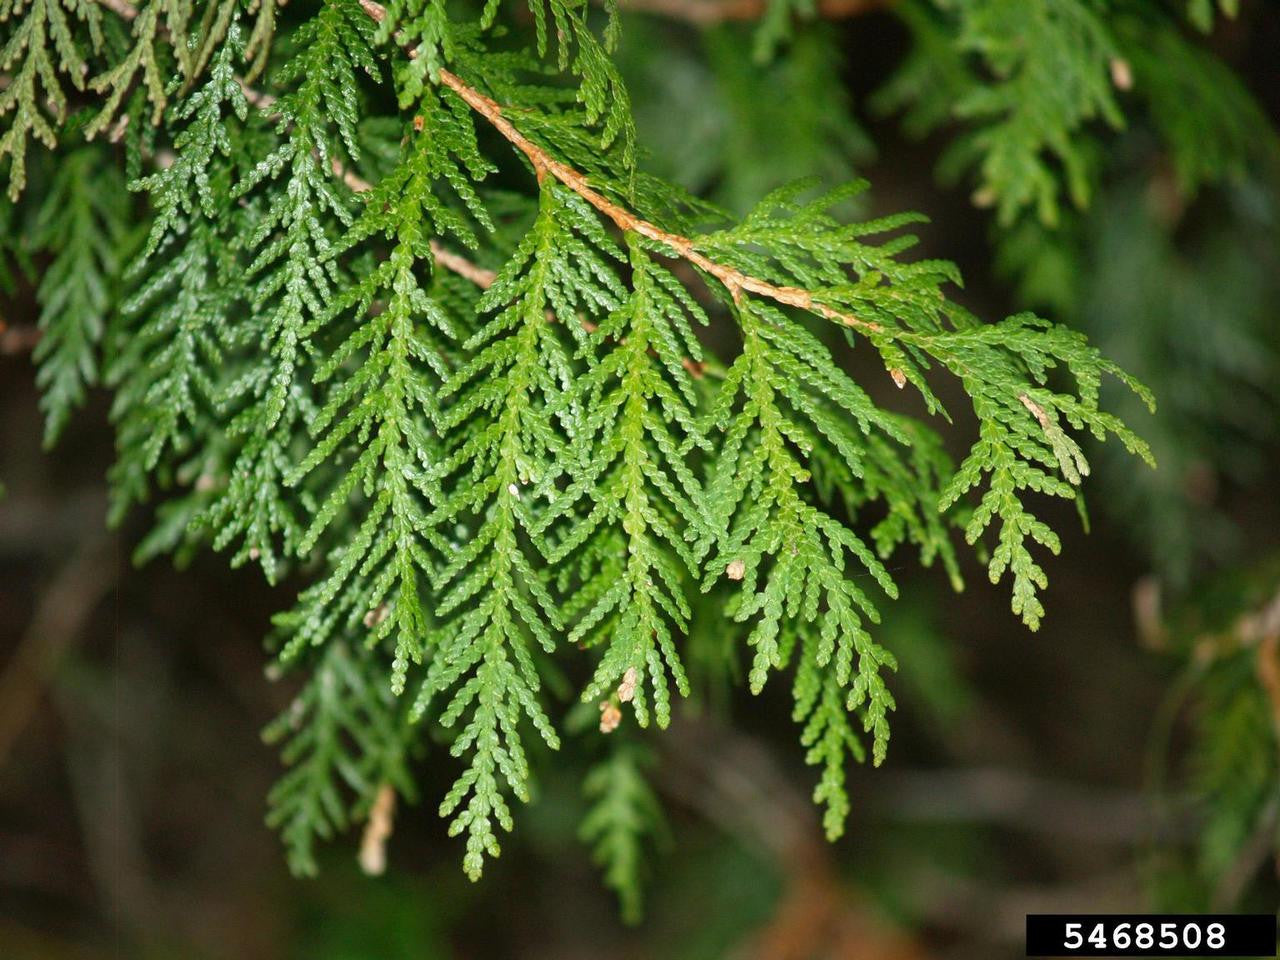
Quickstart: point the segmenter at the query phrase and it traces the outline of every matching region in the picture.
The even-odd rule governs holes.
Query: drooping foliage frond
[[[239,542],[234,563],[256,560],[270,578],[276,573],[281,557],[295,551],[304,534],[298,512],[284,494],[285,483],[298,457],[292,446],[295,433],[308,427],[316,411],[304,386],[312,354],[310,341],[325,316],[326,305],[346,281],[332,254],[335,237],[352,219],[349,192],[336,175],[332,164],[355,160],[359,154],[356,133],[358,102],[357,70],[375,74],[378,68],[368,42],[374,28],[355,0],[328,0],[300,30],[298,55],[287,64],[278,80],[288,92],[260,109],[272,115],[278,141],[233,188],[233,194],[258,205],[246,239],[249,312],[230,334],[238,346],[269,357],[269,363],[247,363],[241,375],[228,384],[220,403],[237,410],[228,430],[240,444],[225,488],[209,510],[207,522],[218,529],[213,542],[217,549]]]
[[[148,239],[131,273],[144,278],[124,306],[125,321],[113,336],[118,346],[107,375],[116,390],[113,412],[117,425],[119,458],[112,475],[118,516],[133,501],[146,498],[148,478],[168,452],[189,453],[196,434],[214,412],[219,399],[220,371],[228,345],[227,334],[244,291],[236,279],[234,231],[246,223],[238,208],[224,204],[236,174],[235,145],[227,124],[246,120],[248,105],[234,76],[233,54],[240,49],[238,27],[232,26],[228,41],[214,64],[209,81],[175,109],[175,122],[185,124],[174,138],[172,163],[132,185],[146,194],[155,213]]]
[[[654,763],[654,757],[637,744],[621,742],[613,745],[608,755],[592,767],[583,779],[583,790],[591,806],[579,826],[579,835],[592,849],[593,859],[604,872],[604,881],[618,896],[623,920],[628,923],[638,923],[642,915],[647,846],[665,836],[665,824],[659,799],[646,778],[648,770]]]
[[[70,153],[60,164],[35,223],[31,238],[36,248],[55,252],[36,289],[40,308],[39,326],[43,335],[34,352],[46,421],[45,443],[51,446],[61,433],[73,411],[85,401],[86,388],[97,383],[100,373],[100,344],[122,288],[124,265],[134,242],[129,199],[121,173],[94,147],[83,147]]]
[[[58,142],[58,128],[67,120],[68,89],[83,90],[88,67],[81,41],[75,36],[76,28],[82,22],[95,49],[103,43],[100,10],[92,0],[74,0],[65,4],[59,0],[5,0],[0,7],[0,24],[5,25],[7,35],[0,47],[0,72],[9,76],[9,82],[0,92],[0,118],[8,128],[0,132],[0,162],[9,157],[9,198],[16,199],[26,185],[26,157],[29,140],[34,138],[52,150]]]
[[[328,645],[308,680],[287,709],[263,730],[266,743],[281,743],[282,760],[288,769],[271,793],[268,824],[281,831],[292,871],[300,875],[316,874],[315,845],[347,827],[353,817],[366,814],[380,785],[388,784],[403,795],[414,796],[414,786],[408,767],[411,740],[401,707],[385,686],[377,658],[338,642]]]

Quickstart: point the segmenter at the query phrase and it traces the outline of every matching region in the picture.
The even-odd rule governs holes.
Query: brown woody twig
[[[711,259],[699,251],[689,238],[662,229],[608,199],[593,188],[583,174],[554,158],[519,132],[505,116],[499,104],[468,85],[453,73],[443,68],[439,71],[440,81],[488,121],[499,133],[528,158],[540,181],[548,174],[579,195],[624,231],[631,231],[662,244],[721,282],[738,303],[744,291],[812,312],[848,326],[856,327],[870,333],[884,332],[882,325],[833,309],[815,301],[811,292],[798,287],[773,284]],[[366,10],[375,5],[369,0],[361,0]]]

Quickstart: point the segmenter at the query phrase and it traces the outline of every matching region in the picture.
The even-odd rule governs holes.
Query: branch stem
[[[774,284],[713,260],[699,251],[691,239],[662,229],[610,200],[593,188],[583,174],[553,157],[522,134],[506,116],[498,103],[468,85],[449,70],[440,68],[439,80],[483,117],[506,139],[529,159],[540,181],[548,174],[583,198],[622,230],[635,232],[666,247],[721,282],[736,302],[740,302],[742,293],[749,292],[788,306],[797,307],[869,333],[883,333],[883,326],[834,309],[815,301],[811,292],[802,288]],[[367,10],[373,4],[367,1],[363,5]]]

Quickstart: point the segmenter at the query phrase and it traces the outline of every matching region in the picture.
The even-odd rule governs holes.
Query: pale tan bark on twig
[[[362,837],[358,858],[359,863],[364,873],[373,876],[381,876],[386,870],[386,844],[393,831],[396,800],[396,791],[390,784],[382,783],[378,788]]]

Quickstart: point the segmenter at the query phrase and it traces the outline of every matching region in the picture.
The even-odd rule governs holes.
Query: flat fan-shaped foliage
[[[448,5],[441,0],[308,0],[277,16],[277,4],[148,0],[122,10],[60,0],[0,0],[0,151],[13,197],[36,184],[31,251],[51,256],[38,291],[44,337],[37,354],[51,439],[99,378],[114,391],[114,516],[158,493],[157,525],[139,555],[218,548],[300,588],[271,635],[283,672],[305,674],[293,706],[267,730],[289,767],[269,801],[295,871],[315,872],[317,844],[369,812],[380,789],[413,792],[411,757],[424,744],[457,778],[437,803],[476,878],[537,788],[537,768],[561,742],[559,716],[572,698],[599,712],[604,757],[584,784],[593,809],[581,829],[630,917],[638,916],[642,854],[661,826],[642,733],[617,727],[671,724],[699,658],[743,659],[752,693],[783,671],[829,837],[839,837],[849,812],[847,762],[886,758],[896,661],[876,629],[908,550],[959,590],[970,544],[994,581],[1011,580],[1012,612],[1036,629],[1059,537],[1041,515],[1043,496],[1075,500],[1089,472],[1084,434],[1151,460],[1144,442],[1101,401],[1108,376],[1149,406],[1148,392],[1075,332],[1028,313],[984,323],[955,302],[956,266],[916,255],[913,213],[852,220],[867,184],[786,183],[737,218],[645,171],[626,86],[612,56],[621,24],[615,4],[565,0]],[[901,9],[920,46],[879,98],[920,132],[954,119],[962,130],[946,164],[968,174],[1001,223],[1052,224],[1092,195],[1096,172],[1086,132],[1124,124],[1114,62],[1139,38],[1153,36],[1206,75],[1215,69],[1155,14],[1113,29],[1101,0],[967,0]],[[763,70],[784,70],[789,42],[799,51],[795,90],[835,83],[828,40],[800,37],[813,3],[771,2],[754,44]],[[1179,176],[1190,188],[1239,168],[1239,151],[1198,155],[1170,107],[1179,79],[1134,53],[1133,70],[1164,78],[1148,107],[1167,126]],[[799,159],[830,130],[851,146],[862,136],[847,118],[829,125],[812,102],[790,119]],[[1256,119],[1233,93],[1221,105],[1221,127],[1235,143]],[[30,141],[59,151],[53,176],[25,172]],[[713,44],[722,74],[751,70],[724,33]],[[725,167],[735,208],[756,179]],[[844,172],[848,158],[820,155],[811,168]],[[116,154],[139,169],[129,196]],[[691,633],[717,640],[693,651]]]

